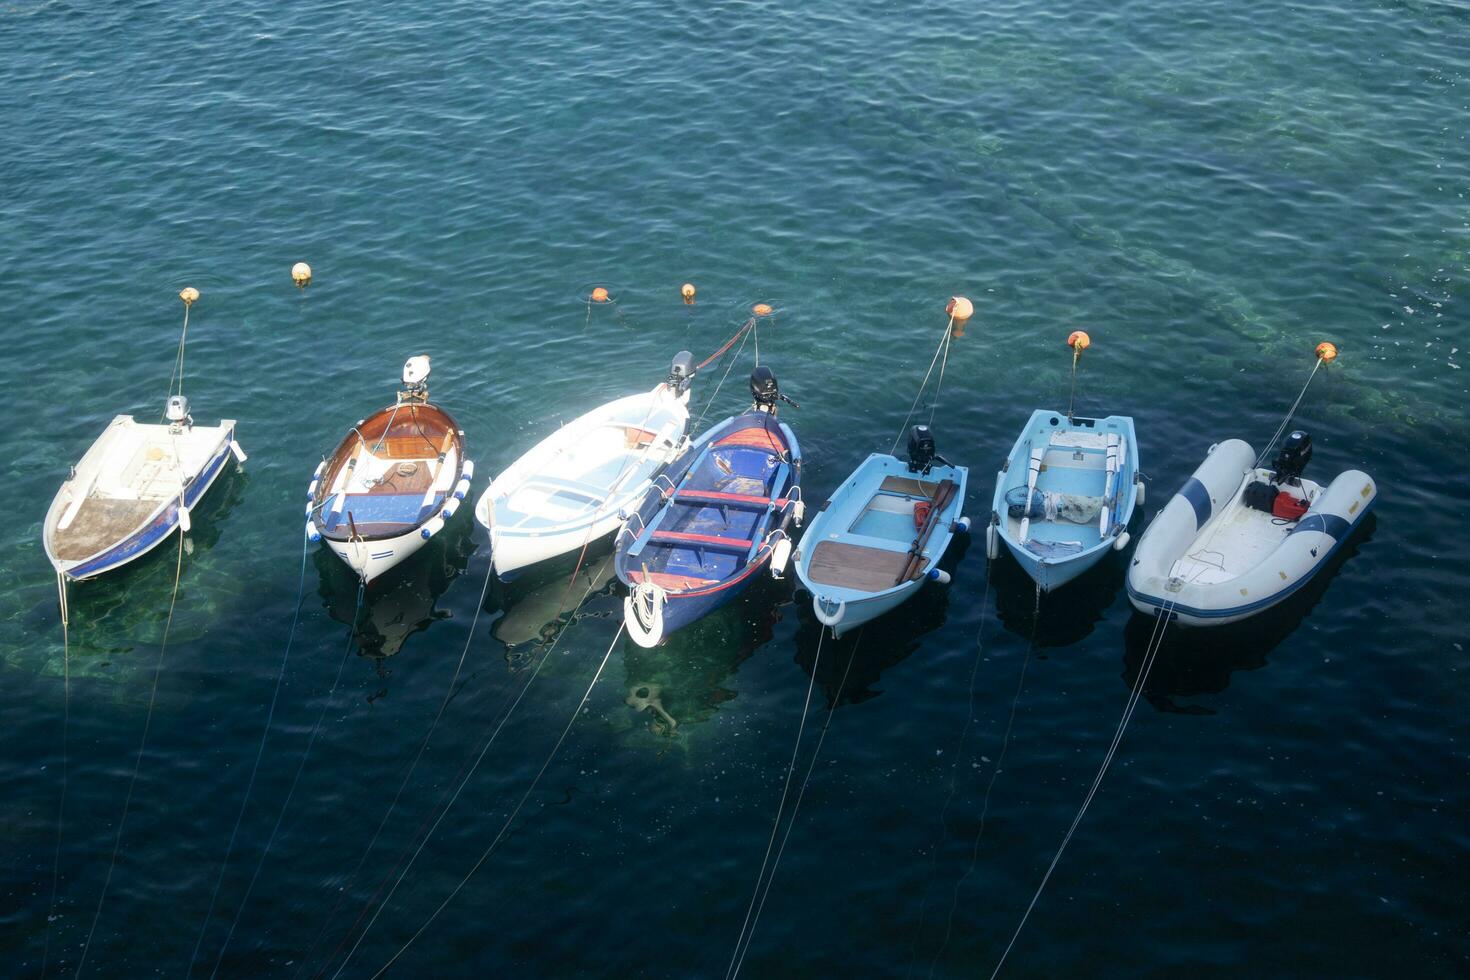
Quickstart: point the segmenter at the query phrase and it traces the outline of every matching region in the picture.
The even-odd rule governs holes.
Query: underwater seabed
[[[738,698],[738,691],[724,685],[757,650],[769,642],[790,604],[789,585],[760,576],[737,600],[682,629],[656,648],[643,648],[625,637],[622,643],[622,689],[628,710],[622,723],[614,722],[614,728],[661,752],[673,746],[688,750],[691,732],[712,719],[726,703]]]
[[[827,708],[863,703],[884,693],[873,688],[885,671],[900,664],[919,649],[922,637],[941,628],[946,621],[953,584],[945,585],[927,581],[906,603],[836,638],[816,619],[811,594],[801,587],[795,590],[795,606],[799,624],[795,636],[795,661],[809,678],[816,664],[816,683],[824,694]],[[973,533],[956,535],[936,565],[954,577],[974,539]]]
[[[179,540],[173,534],[149,553],[119,569],[87,581],[68,583],[69,623],[69,669],[72,682],[103,681],[120,686],[114,698],[120,703],[147,705],[156,648],[163,640],[166,626],[170,648],[201,639],[208,631],[217,611],[239,591],[239,583],[228,578],[209,554],[220,540],[231,512],[243,499],[250,477],[238,467],[229,465],[191,515],[193,528],[184,538],[183,563],[179,563]],[[42,656],[25,658],[37,675],[62,679],[63,649],[55,585],[48,582],[25,621],[40,638]],[[176,571],[179,588],[171,626],[167,620]],[[160,706],[169,701],[166,686],[160,687]]]
[[[397,654],[411,635],[428,629],[433,622],[450,617],[451,612],[437,609],[437,601],[467,568],[477,548],[471,520],[454,520],[409,559],[393,567],[365,588],[360,610],[357,601],[359,580],[355,572],[326,548],[316,548],[313,560],[318,574],[318,594],[332,619],[355,628],[355,650],[360,656],[382,660]]]
[[[1297,592],[1279,604],[1239,622],[1213,627],[1190,627],[1172,622],[1165,632],[1142,695],[1159,711],[1189,714],[1215,714],[1215,708],[1177,703],[1174,699],[1219,694],[1227,688],[1234,672],[1265,667],[1271,654],[1305,624],[1344,564],[1371,540],[1376,528],[1377,514],[1370,512],[1351,536]],[[1130,690],[1135,684],[1147,649],[1158,627],[1159,618],[1135,611],[1124,629],[1125,651],[1121,679]]]
[[[584,619],[616,619],[622,616],[621,598],[617,596],[610,537],[590,545],[586,553],[563,556],[526,568],[510,583],[493,576],[480,614],[499,615],[493,622],[489,632],[504,648],[505,659],[515,669],[525,665],[551,646],[566,628]]]

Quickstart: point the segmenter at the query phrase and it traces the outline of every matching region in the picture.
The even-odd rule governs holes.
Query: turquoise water
[[[1078,409],[1135,416],[1153,514],[1217,439],[1267,440],[1327,338],[1342,350],[1297,414],[1318,444],[1313,474],[1365,468],[1382,487],[1373,523],[1301,601],[1232,633],[1170,632],[1115,765],[1006,964],[1007,975],[1464,975],[1468,707],[1463,630],[1466,406],[1462,305],[1470,272],[1470,14],[1460,2],[1062,4],[424,5],[135,4],[98,8],[12,0],[0,8],[0,322],[12,395],[0,551],[0,707],[6,719],[0,923],[14,973],[74,972],[98,902],[148,703],[174,575],[173,550],[73,592],[66,804],[56,918],[47,930],[62,765],[63,645],[40,523],[57,484],[113,414],[160,411],[179,327],[178,289],[196,286],[185,386],[198,419],[235,418],[250,461],[197,511],[137,788],[86,966],[98,975],[185,974],[199,940],[198,973],[331,976],[354,941],[341,942],[533,671],[569,567],[479,600],[489,555],[464,513],[447,537],[370,593],[345,662],[356,585],[329,556],[307,556],[304,603],[263,763],[207,930],[204,917],[243,796],[297,597],[301,504],[312,468],[350,423],[388,400],[404,357],[431,353],[434,397],[461,421],[483,480],[550,430],[603,400],[653,385],[677,349],[712,352],[758,300],[777,307],[760,349],[800,408],[786,411],[806,450],[805,486],[818,499],[898,430],[957,292],[979,311],[952,353],[935,420],[941,453],[972,470],[967,511],[982,514],[996,467],[1031,409],[1066,399],[1069,331],[1087,328]],[[799,776],[830,704],[837,708],[742,972],[756,976],[989,975],[1098,767],[1152,629],[1130,611],[1117,562],[1039,603],[1014,563],[956,553],[954,578],[858,636],[823,644],[805,603],[774,582],[651,653],[621,640],[560,751],[493,855],[395,965],[396,975],[718,976],[728,965],[769,835],[811,674],[817,679]],[[489,846],[557,741],[617,629],[618,595],[596,574],[586,603],[341,975],[370,976],[403,946]],[[439,707],[468,640],[464,670],[427,752],[361,872],[353,872]],[[226,949],[224,943],[319,717],[319,734]],[[747,348],[710,417],[742,408]],[[305,258],[317,279],[299,293],[287,270]],[[617,302],[587,305],[599,283]]]

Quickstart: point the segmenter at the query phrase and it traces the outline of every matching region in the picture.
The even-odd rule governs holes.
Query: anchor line
[[[1034,642],[1039,616],[1041,590],[1038,585],[1036,592],[1036,604],[1033,614],[1032,634],[1019,673],[1018,680],[1000,750],[991,771],[983,799],[978,828],[973,845],[969,864],[964,873],[953,885],[951,906],[947,917],[944,935],[939,948],[931,964],[928,976],[932,977],[947,948],[962,887],[977,867],[980,845],[986,824],[992,792],[1004,764],[1030,659],[1035,646]]]
[[[371,976],[373,980],[383,975],[429,927],[458,894],[495,850],[510,828],[555,758],[590,697],[627,625],[621,623],[616,633],[588,686],[550,752],[533,779],[495,837],[461,880],[421,926],[386,963]]]
[[[739,358],[745,345],[745,340],[750,336],[743,327],[741,333],[745,333],[745,339],[743,339],[728,363],[724,373],[712,392],[705,402],[699,417],[691,428],[690,432],[697,431],[715,400],[734,365]],[[754,323],[754,317],[747,323],[747,327]],[[720,352],[728,351],[729,343]],[[730,341],[733,342],[733,336]]]
[[[76,973],[77,978],[81,976],[110,886],[119,853],[123,834],[146,748],[156,701],[158,687],[175,609],[181,575],[185,536],[180,528],[179,542],[173,586],[164,630],[155,664],[143,730],[114,840],[114,845],[98,903],[81,952]]]
[[[304,599],[304,587],[309,541],[303,531],[303,547],[298,582],[298,592],[283,654],[269,705],[263,730],[238,814],[232,830],[199,934],[186,971],[186,976],[192,973],[209,926],[243,820],[250,801],[272,724]]]
[[[563,629],[542,656],[498,722],[467,771],[462,770],[454,789],[447,802],[438,808],[438,814],[427,832],[423,834],[412,854],[395,879],[387,894],[374,912],[333,975],[332,980],[341,975],[402,882],[408,874],[429,841],[443,822],[501,732],[548,660],[568,630]],[[582,604],[590,594],[598,576],[594,574],[575,609]],[[363,912],[370,908],[387,880],[387,875],[365,905]],[[317,976],[324,974],[330,959],[319,971]],[[402,861],[402,853],[392,868],[397,868]],[[610,554],[604,561],[604,565],[613,559]],[[338,949],[347,941],[345,936]],[[393,875],[393,869],[389,869],[388,876]]]
[[[820,662],[821,647],[827,632],[825,626],[819,636],[819,641],[807,689],[791,759],[787,767],[782,791],[766,850],[759,870],[754,890],[738,935],[736,947],[727,966],[726,980],[731,977],[737,968],[737,961],[747,930],[751,924],[751,919],[774,846],[793,776],[810,704],[811,696]]]
[[[69,613],[66,603],[66,585],[64,573],[57,572],[57,582],[61,605],[61,621],[63,633],[63,723],[61,743],[61,787],[57,815],[57,825],[50,899],[47,915],[43,959],[40,976],[45,977],[49,960],[52,922],[57,918],[56,911],[59,889],[59,868],[63,838],[64,818],[69,778]]]
[[[258,878],[277,837],[328,710],[339,685],[355,641],[357,624],[364,600],[365,585],[360,579],[356,603],[345,646],[335,677],[323,700],[323,704],[308,739],[279,812],[219,951],[210,976],[215,977],[219,972],[232,937],[246,908]]]
[[[752,941],[786,846],[796,822],[799,810],[836,709],[840,705],[842,695],[862,638],[862,630],[860,629],[826,716],[794,803],[792,813],[778,848],[758,904],[745,937],[744,947],[729,976],[733,980],[738,976]],[[815,661],[812,669],[815,675],[816,667]]]
[[[1252,469],[1258,468],[1263,460],[1267,457],[1277,441],[1289,425],[1307,390],[1324,361],[1319,357],[1297,397],[1263,451],[1257,458]]]
[[[700,371],[717,360],[733,346],[736,340],[741,338],[745,333],[753,329],[757,318],[752,315],[719,349],[695,366],[695,372]]]
[[[174,393],[174,381],[178,381],[178,394],[183,395],[185,346],[189,321],[190,304],[185,303],[185,313],[179,346],[169,382],[168,393],[171,397]]]
[[[961,733],[952,764],[947,797],[940,811],[938,831],[930,855],[929,869],[920,908],[920,917],[910,949],[910,960],[904,976],[909,976],[918,957],[918,948],[926,917],[929,885],[937,873],[938,852],[945,832],[947,814],[956,794],[958,766],[975,719],[975,689],[979,668],[984,656],[984,638],[990,610],[989,597],[989,583],[994,561],[987,558],[985,578],[982,590],[983,599],[981,620],[976,637],[976,648],[969,681],[966,721]],[[1028,641],[1026,655],[1028,659],[1036,627],[1036,616],[1033,616],[1032,634]]]
[[[936,350],[903,423],[899,429],[889,455],[895,454],[905,431],[925,391],[936,364],[940,362],[941,353],[944,353],[944,363],[947,367],[947,354],[953,331],[953,318],[951,317],[946,326],[944,334]],[[937,400],[943,379],[944,367],[942,366],[937,382],[934,407],[937,407]],[[933,407],[931,407],[931,426],[934,415]]]
[[[998,976],[1068,845],[1096,794],[1121,742],[1128,724],[1131,720],[1163,641],[1177,600],[1162,610],[1145,650],[1145,654],[1136,683],[1131,690],[1110,745],[1085,797],[993,971],[990,980]]]

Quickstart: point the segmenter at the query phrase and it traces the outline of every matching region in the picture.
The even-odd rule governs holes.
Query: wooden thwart
[[[893,587],[909,560],[907,553],[833,541],[822,541],[817,544],[808,566],[807,575],[816,583],[870,592],[881,592]]]
[[[884,478],[880,487],[881,491],[903,494],[919,498],[932,498],[938,490],[940,485],[931,481],[924,481],[907,477],[894,476],[890,475]]]

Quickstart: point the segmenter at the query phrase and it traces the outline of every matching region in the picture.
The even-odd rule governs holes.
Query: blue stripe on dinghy
[[[1211,516],[1212,508],[1210,497],[1208,491],[1201,481],[1191,476],[1181,488],[1178,494],[1189,502],[1195,511],[1197,524],[1197,530],[1205,525]]]
[[[1352,526],[1347,520],[1337,515],[1331,514],[1320,513],[1306,515],[1287,536],[1305,531],[1317,531],[1327,534],[1340,542],[1348,533]]]

